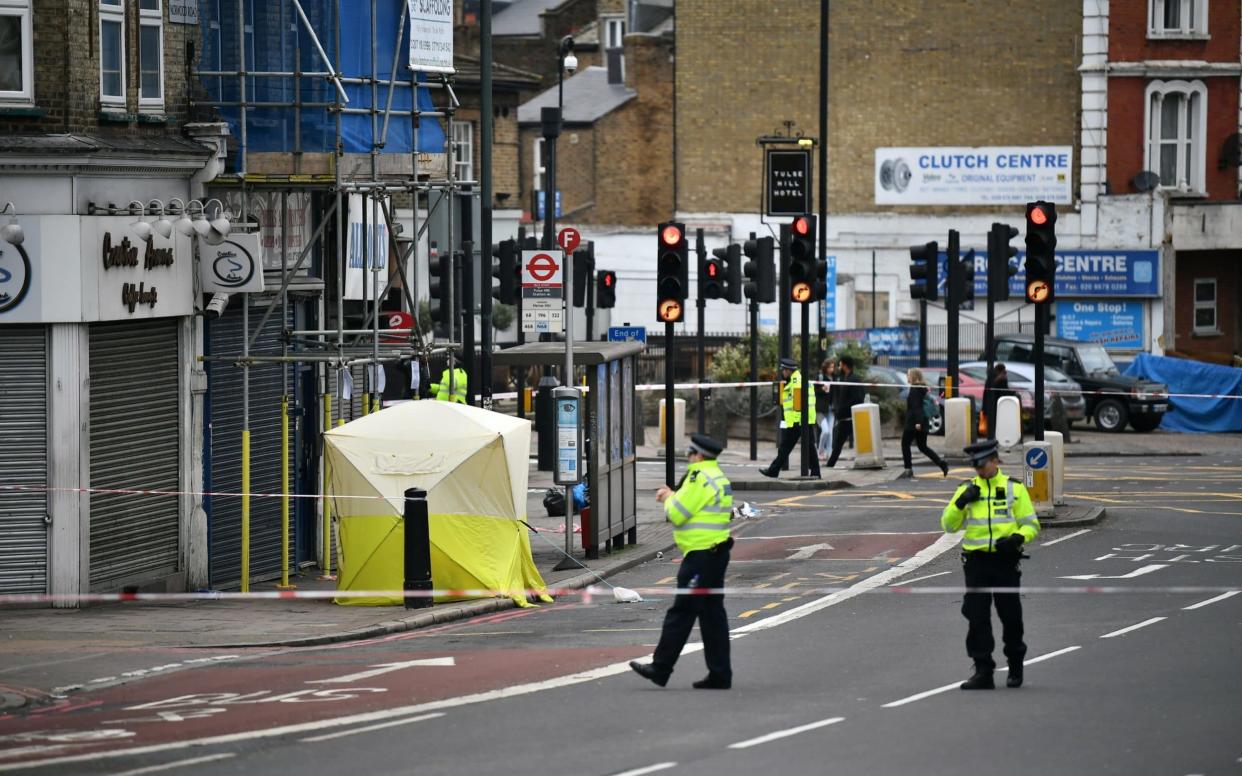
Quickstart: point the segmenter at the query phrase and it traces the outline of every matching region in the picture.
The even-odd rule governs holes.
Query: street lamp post
[[[549,250],[553,249],[555,242],[556,152],[556,143],[560,133],[563,108],[563,92],[564,74],[567,68],[571,73],[577,69],[578,62],[574,52],[575,43],[572,37],[567,35],[562,38],[558,46],[558,102],[555,111],[546,107],[541,111],[542,133],[545,140],[546,162],[544,201],[544,249]]]

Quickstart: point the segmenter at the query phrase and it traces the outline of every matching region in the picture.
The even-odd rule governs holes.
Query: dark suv
[[[1054,338],[1044,338],[1044,364],[1060,369],[1081,385],[1086,404],[1086,414],[1093,418],[1098,428],[1108,431],[1121,431],[1128,422],[1138,432],[1149,432],[1156,428],[1169,408],[1169,399],[1166,385],[1121,374],[1107,351],[1101,344]],[[996,361],[1013,361],[1033,363],[1034,335],[1009,334],[996,336]]]

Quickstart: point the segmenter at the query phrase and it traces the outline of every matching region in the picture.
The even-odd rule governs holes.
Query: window
[[[454,174],[456,179],[460,181],[474,181],[473,160],[473,124],[470,122],[452,121],[452,137],[454,145]]]
[[[1215,278],[1194,280],[1194,309],[1193,334],[1215,334],[1220,333],[1217,325],[1217,282]]]
[[[1186,37],[1207,35],[1207,0],[1149,0],[1148,37]]]
[[[855,328],[886,327],[890,325],[889,292],[864,292],[860,291],[855,293]],[[874,320],[872,315],[874,307]]]
[[[606,49],[617,49],[623,47],[623,38],[625,34],[625,23],[624,18],[605,18],[605,35]]]
[[[0,102],[33,102],[33,42],[31,0],[0,0]]]
[[[1160,186],[1186,192],[1205,193],[1204,175],[1205,149],[1206,88],[1202,81],[1153,81],[1148,85],[1146,119],[1148,141],[1145,156],[1145,168],[1156,172],[1160,178]]]
[[[101,103],[108,105],[125,105],[126,74],[125,69],[125,41],[124,30],[125,16],[122,0],[100,0],[100,85]]]
[[[544,183],[545,168],[543,162],[543,137],[534,139],[533,150],[532,175],[532,191],[539,192],[543,191]]]
[[[162,17],[161,0],[140,0],[139,53],[139,107],[162,108],[164,103],[162,71]]]

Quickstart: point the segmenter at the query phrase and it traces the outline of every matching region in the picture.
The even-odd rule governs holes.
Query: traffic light
[[[713,255],[723,263],[723,298],[730,303],[740,303],[742,299],[742,271],[741,246],[733,242],[724,248],[713,249]]]
[[[519,271],[517,241],[510,239],[493,246],[492,252],[493,256],[492,275],[498,281],[493,288],[492,295],[496,300],[503,304],[512,305],[516,304],[519,279]]]
[[[668,323],[683,321],[684,305],[688,288],[688,243],[686,239],[684,223],[666,222],[658,225],[657,298],[657,316],[660,321]]]
[[[1026,243],[1027,251],[1025,264],[1026,276],[1026,300],[1033,303],[1046,303],[1054,300],[1055,271],[1055,250],[1056,244],[1055,225],[1057,218],[1056,208],[1053,203],[1042,201],[1028,203],[1026,210]]]
[[[601,309],[607,309],[615,307],[616,299],[616,275],[614,271],[600,270],[596,276],[596,308]]]
[[[909,248],[911,259],[909,271],[912,282],[910,286],[910,295],[912,299],[924,299],[930,301],[935,301],[939,298],[938,289],[938,242],[932,241],[923,245],[913,246]]]
[[[974,297],[975,263],[976,252],[971,248],[960,260],[959,267],[956,277],[958,285],[955,299],[960,304],[973,303]]]
[[[573,307],[585,307],[588,284],[592,282],[595,261],[593,240],[588,242],[573,252]]]
[[[437,324],[444,326],[449,325],[450,309],[449,291],[452,272],[452,259],[449,253],[440,253],[432,246],[429,261],[429,282],[428,287],[430,312],[433,321]]]
[[[718,299],[724,297],[726,279],[725,272],[725,265],[723,259],[723,249],[714,249],[711,257],[704,258],[698,281],[699,287],[699,294],[701,299]]]
[[[816,216],[812,215],[803,215],[795,218],[790,228],[789,254],[790,292],[791,300],[798,303],[808,304],[815,299],[814,292],[817,276],[817,270],[815,256]]]
[[[1010,245],[1010,241],[1018,235],[1018,229],[1003,223],[993,223],[989,233],[987,254],[988,284],[989,300],[993,302],[1007,301],[1009,297],[1009,278],[1016,274],[1018,268],[1009,261],[1018,254],[1017,248]]]
[[[744,287],[746,297],[754,302],[769,303],[776,301],[776,291],[774,253],[774,240],[770,237],[747,240],[742,247],[742,251],[747,258],[743,268],[743,273],[747,280]]]

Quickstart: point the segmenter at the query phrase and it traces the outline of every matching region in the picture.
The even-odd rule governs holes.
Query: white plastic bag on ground
[[[613,592],[614,600],[618,603],[634,603],[643,601],[642,597],[637,591],[622,587],[614,587]]]

